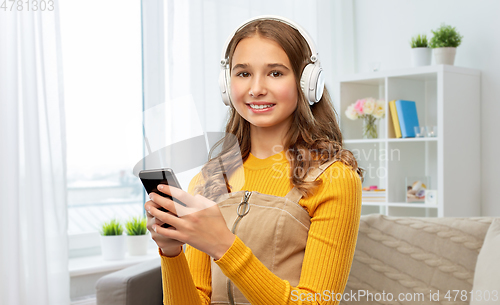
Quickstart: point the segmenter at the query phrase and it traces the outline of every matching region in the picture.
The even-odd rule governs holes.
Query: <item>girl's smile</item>
[[[273,127],[273,130],[287,131],[292,121],[292,115],[297,106],[298,95],[295,77],[288,57],[278,42],[256,35],[251,37],[242,39],[238,44],[233,55],[231,73],[231,99],[237,112],[254,127],[261,128]]]
[[[264,102],[251,102],[246,105],[255,113],[261,113],[270,111],[273,109],[274,109],[275,104]]]

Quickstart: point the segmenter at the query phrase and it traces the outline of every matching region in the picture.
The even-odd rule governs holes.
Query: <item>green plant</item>
[[[421,35],[419,34],[413,37],[412,38],[410,42],[411,48],[415,48],[428,47],[428,43],[427,36],[424,34]]]
[[[431,32],[435,35],[431,39],[429,45],[431,48],[454,47],[458,47],[461,43],[463,37],[456,31],[455,27],[448,26],[443,24],[435,31]]]
[[[128,235],[145,235],[147,232],[147,221],[145,217],[135,217],[125,223],[125,227]]]
[[[123,227],[119,221],[115,219],[113,219],[108,222],[104,222],[102,225],[101,231],[101,235],[106,236],[122,235],[123,233]]]

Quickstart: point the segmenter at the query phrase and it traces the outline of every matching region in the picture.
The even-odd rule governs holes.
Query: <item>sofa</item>
[[[361,217],[355,253],[348,281],[343,294],[337,294],[326,291],[314,296],[302,295],[303,299],[311,298],[326,301],[338,298],[342,304],[500,304],[500,229],[500,219],[484,217],[464,218],[435,218],[393,217],[377,214],[372,214]],[[97,305],[109,305],[162,304],[160,264],[159,259],[131,267],[105,276],[96,283]],[[488,301],[485,300],[488,292]]]

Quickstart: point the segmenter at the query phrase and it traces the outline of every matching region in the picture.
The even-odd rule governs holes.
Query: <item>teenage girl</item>
[[[328,91],[324,87],[318,56],[307,33],[292,21],[279,17],[258,17],[238,28],[224,48],[220,83],[223,99],[230,107],[226,133],[236,136],[243,161],[244,186],[240,189],[232,189],[240,177],[236,168],[225,166],[226,183],[220,183],[220,167],[217,162],[209,162],[191,182],[187,193],[174,187],[158,186],[161,191],[183,202],[186,206],[181,214],[173,201],[153,193],[145,206],[148,218],[148,228],[159,248],[162,271],[164,304],[337,304],[346,285],[355,248],[360,216],[362,171],[351,152],[342,148],[342,137]],[[221,140],[222,150],[213,160],[221,156],[229,156],[230,139]],[[219,189],[223,189],[230,194],[220,195]],[[167,228],[161,227],[164,222],[172,226]],[[170,212],[159,211],[161,206]]]

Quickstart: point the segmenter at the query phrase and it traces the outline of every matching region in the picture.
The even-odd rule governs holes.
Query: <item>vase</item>
[[[432,57],[432,49],[425,47],[419,47],[417,48],[412,48],[411,51],[412,66],[414,67],[431,65]]]
[[[373,139],[378,138],[378,134],[376,122],[376,118],[372,115],[367,115],[363,120],[363,139]]]
[[[456,48],[452,47],[444,47],[442,48],[437,48],[433,49],[434,56],[436,64],[437,65],[443,64],[448,65],[454,65],[454,63],[456,52]]]
[[[118,235],[106,236],[100,235],[102,255],[104,260],[119,260],[125,258],[126,248],[126,242],[125,235]]]
[[[129,255],[133,256],[137,256],[146,255],[147,253],[147,248],[150,237],[149,235],[128,235],[127,238],[127,243],[128,251]]]

